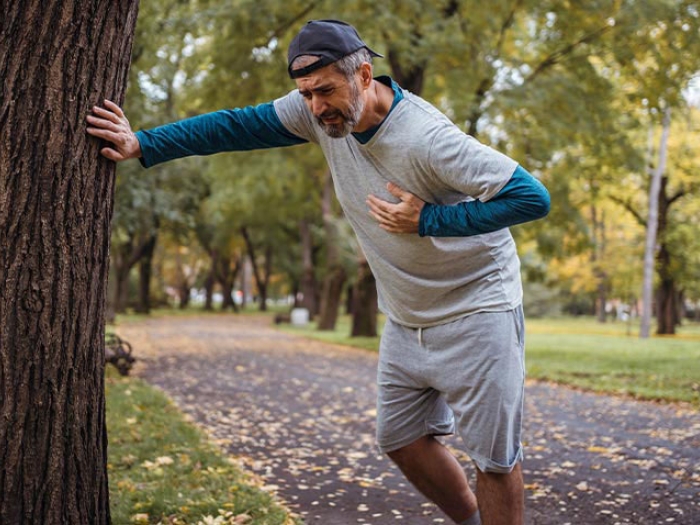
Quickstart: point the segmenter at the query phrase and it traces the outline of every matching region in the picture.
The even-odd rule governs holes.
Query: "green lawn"
[[[676,336],[653,337],[645,340],[638,339],[638,326],[620,322],[600,324],[591,318],[558,318],[554,319],[531,319],[527,321],[526,348],[527,371],[530,378],[552,381],[596,391],[630,395],[643,399],[688,402],[700,409],[700,324],[685,323]],[[322,340],[374,350],[378,348],[378,338],[350,338],[350,320],[346,317],[342,317],[335,332],[318,332],[313,326],[301,327],[284,326],[285,330]]]
[[[164,394],[140,380],[118,377],[112,367],[108,365],[106,392],[109,445],[108,465],[112,522],[116,524],[148,524],[167,523],[172,525],[203,524],[291,525],[296,522],[270,495],[259,488],[256,481],[244,475],[239,468],[208,441],[196,426],[188,422]]]

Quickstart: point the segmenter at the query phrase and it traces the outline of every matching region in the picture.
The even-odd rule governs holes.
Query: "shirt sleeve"
[[[550,195],[544,185],[519,165],[506,184],[494,197],[487,201],[475,200],[452,205],[441,205],[426,203],[421,212],[419,226],[419,235],[439,237],[460,236],[471,236],[490,232],[511,226],[545,217],[550,212]]]
[[[473,137],[466,134],[456,126],[445,119],[446,124],[435,130],[429,149],[429,168],[437,179],[457,193],[472,199],[477,199],[484,202],[489,200],[500,191],[508,181],[518,165],[516,161],[477,140]]]
[[[208,155],[228,151],[238,151],[290,146],[307,142],[307,140],[291,132],[281,123],[272,102],[243,108],[217,111],[136,133],[142,152],[141,162],[144,167],[148,167],[171,160],[192,155]]]
[[[283,126],[292,134],[313,143],[319,143],[319,135],[320,129],[317,123],[315,122],[312,114],[298,90],[294,90],[283,97],[279,98],[274,101],[274,108]]]

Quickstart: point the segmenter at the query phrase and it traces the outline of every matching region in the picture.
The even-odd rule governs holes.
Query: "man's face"
[[[326,134],[334,138],[340,138],[348,135],[358,125],[364,109],[364,101],[357,78],[350,81],[331,65],[330,65],[313,72],[307,76],[296,79],[297,86],[307,105]]]

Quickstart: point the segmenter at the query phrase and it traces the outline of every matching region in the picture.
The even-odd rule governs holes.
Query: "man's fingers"
[[[375,198],[371,196],[367,201],[370,211],[377,220],[383,220],[387,221],[391,220],[392,216],[392,211],[391,207],[396,205],[390,204]]]
[[[104,105],[118,116],[121,118],[125,118],[123,111],[120,106],[119,106],[113,102],[107,99],[104,100]]]
[[[378,198],[373,195],[369,195],[367,201],[368,205],[373,206],[378,209],[385,212],[390,212],[391,208],[395,205],[386,201],[382,200]]]
[[[123,141],[120,134],[104,129],[100,128],[96,128],[88,127],[86,131],[89,134],[115,144],[119,144]]]
[[[122,121],[120,116],[114,112],[100,107],[96,105],[93,109],[93,113],[99,117],[110,121],[116,124],[121,124]]]
[[[397,185],[391,182],[390,181],[387,185],[388,191],[393,195],[403,201],[408,201],[414,195],[406,191]]]
[[[103,129],[109,130],[114,132],[118,132],[121,128],[119,126],[110,120],[105,119],[96,117],[88,114],[87,121],[93,126]]]
[[[111,148],[104,148],[99,151],[103,156],[113,161],[118,162],[126,159],[125,157],[115,150]]]

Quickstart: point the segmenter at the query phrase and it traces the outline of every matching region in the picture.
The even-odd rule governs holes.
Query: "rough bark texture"
[[[0,524],[109,524],[104,395],[104,321],[115,164],[99,156],[99,142],[87,136],[85,118],[91,107],[107,97],[121,104],[126,85],[130,53],[138,5],[137,0],[119,1],[17,0],[3,3],[0,24],[0,198],[0,428]]]

